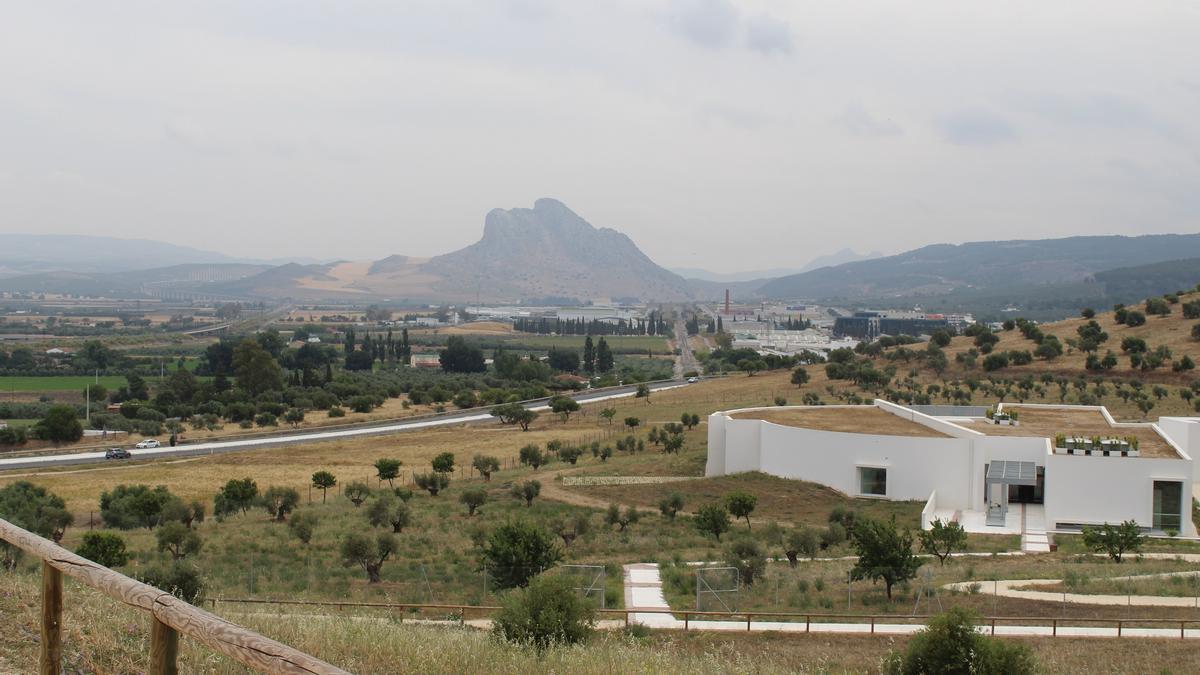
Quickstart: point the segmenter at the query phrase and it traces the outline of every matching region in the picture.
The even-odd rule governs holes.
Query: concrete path
[[[994,584],[994,592],[999,596],[1049,602],[1065,602],[1077,604],[1095,605],[1179,607],[1200,607],[1200,601],[1195,597],[1140,595],[1120,595],[1067,593],[1051,591],[1021,590],[1025,587],[1061,584],[1063,579],[1025,579],[1023,580],[1002,580],[988,583]],[[1200,576],[1200,571],[1184,571],[1153,574],[1124,576],[1110,578],[1115,581],[1178,577],[1191,577]],[[968,592],[972,584],[981,582],[960,582],[945,585],[947,589]]]
[[[653,562],[624,565],[624,595],[626,608],[632,612],[628,621],[657,629],[713,631],[866,634],[906,635],[915,633],[924,627],[924,623],[818,622],[806,623],[801,616],[792,622],[770,621],[692,620],[685,622],[666,612],[670,610],[662,590],[662,582],[658,565]],[[1200,627],[1186,628],[1134,628],[1111,626],[1087,626],[1055,625],[1054,619],[1047,619],[1047,625],[981,625],[976,628],[981,632],[999,636],[1066,637],[1099,637],[1200,638]],[[1006,595],[1010,593],[1045,595],[1049,598],[1036,597],[1032,599],[1062,602],[1062,593],[1043,593],[1012,590],[1010,585],[1024,585],[1040,583],[1055,583],[1059,580],[1024,580],[1020,581],[1000,581],[999,594]],[[1099,602],[1091,604],[1126,604],[1123,595],[1118,603]],[[1193,602],[1194,598],[1168,598]],[[1199,572],[1167,573],[1195,575]],[[1080,596],[1099,598],[1108,598],[1113,596]],[[961,584],[949,584],[948,588]],[[637,610],[658,610],[653,612]]]
[[[1044,506],[1037,504],[1022,504],[1022,550],[1031,553],[1050,552],[1049,539],[1046,530],[1046,523]]]
[[[624,566],[624,585],[625,607],[631,610],[647,609],[652,610],[671,610],[662,591],[662,583],[657,563],[636,563]],[[630,616],[630,622],[656,628],[673,628],[682,627],[682,622],[675,619],[671,614],[661,613],[635,613]]]

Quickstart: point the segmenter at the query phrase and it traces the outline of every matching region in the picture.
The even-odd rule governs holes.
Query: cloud
[[[963,109],[937,120],[936,124],[944,138],[955,145],[991,145],[1015,141],[1018,135],[1016,129],[1004,118],[984,109]]]
[[[834,121],[853,135],[867,137],[896,137],[904,134],[904,130],[891,119],[875,117],[858,102],[849,104]]]
[[[1043,95],[1033,98],[1029,105],[1030,111],[1046,120],[1069,127],[1096,127],[1114,129],[1139,129],[1151,131],[1169,137],[1174,137],[1177,132],[1174,126],[1160,119],[1141,102],[1128,96],[1106,93],[1093,93],[1079,96]]]
[[[790,26],[785,22],[766,15],[749,18],[745,22],[745,40],[748,48],[769,55],[776,53],[787,54],[793,52],[793,37]]]
[[[674,7],[669,16],[669,24],[675,33],[701,47],[712,49],[719,49],[727,46],[732,42],[739,31],[741,18],[738,10],[725,0],[681,0],[674,3]]]

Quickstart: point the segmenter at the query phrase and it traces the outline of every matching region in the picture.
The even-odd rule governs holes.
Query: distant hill
[[[670,268],[672,272],[685,278],[692,282],[736,283],[753,282],[765,283],[771,279],[798,274],[823,267],[882,257],[883,253],[875,252],[860,254],[848,248],[844,248],[834,253],[816,257],[798,268],[775,268],[733,273],[719,273],[700,268]]]
[[[215,287],[217,291],[278,299],[363,299],[469,302],[477,299],[490,302],[536,301],[547,298],[590,300],[629,298],[642,300],[683,301],[692,297],[686,281],[654,263],[625,235],[613,229],[594,227],[556,199],[538,199],[532,209],[494,209],[486,215],[482,239],[468,247],[430,259],[393,255],[377,261],[342,262],[326,265],[289,265]]]
[[[66,272],[72,274],[107,273],[177,267],[182,265],[221,264],[256,264],[279,265],[293,259],[272,259],[236,258],[225,254],[146,239],[127,239],[103,236],[40,234],[0,234],[0,278],[47,273]],[[297,262],[315,262],[314,260],[294,259]]]
[[[81,296],[132,298],[139,297],[153,297],[166,289],[202,294],[211,290],[215,283],[226,282],[261,273],[272,268],[262,265],[229,263],[225,264],[190,264],[143,270],[131,270],[110,273],[59,271],[21,275],[0,279],[0,291],[63,294]]]
[[[1131,236],[1088,236],[1057,239],[978,242],[958,245],[938,244],[891,256],[818,269],[773,280],[761,286],[759,293],[768,298],[800,298],[849,302],[873,299],[895,299],[927,297],[980,289],[992,292],[1017,286],[1059,285],[1093,280],[1095,274],[1107,270],[1200,256],[1200,234]]]

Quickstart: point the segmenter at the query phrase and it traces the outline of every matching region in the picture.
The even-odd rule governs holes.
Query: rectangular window
[[[1183,491],[1181,482],[1171,481],[1153,481],[1153,526],[1154,530],[1181,532],[1182,497]]]
[[[859,472],[860,494],[878,496],[886,496],[886,490],[887,470],[884,468],[868,467],[859,467]]]

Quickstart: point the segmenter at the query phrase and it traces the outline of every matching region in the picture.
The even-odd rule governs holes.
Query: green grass
[[[93,376],[0,376],[0,393],[11,391],[28,392],[51,391],[83,391],[85,386],[97,384],[97,378]],[[112,391],[126,384],[126,379],[122,376],[102,376],[98,378],[99,384]]]
[[[13,428],[26,427],[26,428],[38,423],[41,420],[35,419],[8,419],[3,421]]]

